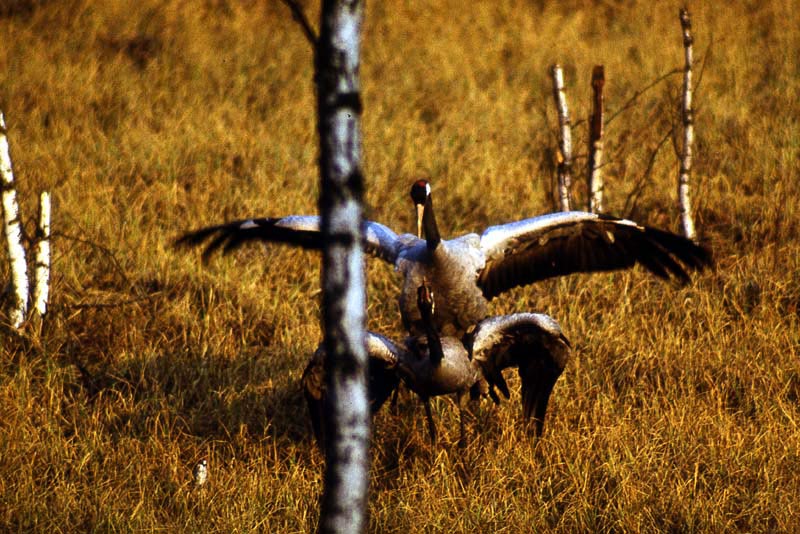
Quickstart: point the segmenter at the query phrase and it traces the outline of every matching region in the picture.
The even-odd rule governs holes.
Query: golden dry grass
[[[5,113],[25,216],[34,213],[35,193],[45,187],[54,194],[55,257],[52,313],[39,341],[3,333],[0,354],[0,531],[298,532],[315,529],[323,460],[311,440],[298,380],[305,361],[320,339],[317,289],[319,262],[311,253],[253,247],[203,268],[196,254],[173,251],[168,244],[182,230],[241,216],[316,212],[317,183],[311,50],[281,2],[210,0],[120,2],[11,0],[0,9],[0,105]],[[472,443],[461,452],[455,410],[446,399],[436,403],[442,446],[428,446],[420,407],[409,395],[375,419],[369,525],[374,532],[689,531],[791,532],[800,529],[800,242],[800,175],[800,43],[795,2],[774,0],[717,7],[692,1],[698,59],[706,62],[697,96],[697,153],[694,176],[698,227],[715,252],[717,267],[683,289],[656,281],[642,271],[558,279],[497,298],[493,311],[539,310],[558,319],[575,346],[574,357],[555,389],[544,439],[534,446],[520,429],[518,396],[496,409],[485,403],[475,410]],[[558,60],[566,69],[573,118],[588,114],[591,66],[606,64],[608,108],[619,109],[639,88],[683,63],[677,2],[509,1],[470,4],[443,2],[369,2],[363,43],[364,158],[369,216],[402,231],[412,229],[407,186],[418,174],[432,177],[446,236],[549,211],[555,143],[548,66]],[[669,142],[662,148],[635,207],[627,201],[657,144],[675,119],[681,79],[674,75],[648,92],[606,127],[608,210],[677,231],[676,160]],[[384,264],[369,264],[369,328],[399,338],[396,276]],[[210,483],[204,491],[192,489],[191,468],[203,456],[209,459]],[[581,154],[585,122],[573,130]],[[94,379],[84,381],[75,363],[86,367]]]

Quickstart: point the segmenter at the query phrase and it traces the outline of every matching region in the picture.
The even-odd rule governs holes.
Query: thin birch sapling
[[[692,104],[692,73],[693,53],[692,49],[693,41],[691,30],[691,18],[687,8],[682,8],[679,15],[683,33],[683,39],[685,63],[683,82],[683,95],[681,112],[684,131],[682,152],[680,156],[680,167],[678,181],[678,193],[681,225],[684,236],[690,239],[696,239],[696,233],[692,213],[692,207],[690,189],[690,176],[692,165],[694,133],[694,122]]]
[[[34,277],[31,299],[34,313],[43,318],[47,311],[50,277],[50,261],[51,255],[50,240],[51,201],[49,191],[40,193],[38,220],[34,249],[35,254]]]
[[[29,286],[27,271],[26,253],[22,241],[22,229],[20,213],[17,197],[5,121],[0,110],[0,175],[2,183],[3,228],[8,252],[10,272],[12,277],[11,286],[13,300],[9,314],[11,325],[15,328],[19,328],[25,320],[27,315]]]
[[[555,64],[550,68],[553,81],[553,94],[558,114],[559,126],[559,153],[557,170],[559,207],[561,211],[570,211],[570,200],[572,152],[571,127],[565,92],[563,70],[559,64]]]

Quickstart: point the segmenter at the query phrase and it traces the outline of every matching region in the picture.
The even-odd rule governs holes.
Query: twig
[[[146,295],[136,298],[105,303],[100,302],[88,303],[66,304],[62,304],[53,307],[59,309],[95,309],[116,308],[152,300],[152,295]]]
[[[88,245],[98,250],[108,257],[114,268],[127,286],[130,288],[134,288],[134,286],[125,273],[124,270],[115,256],[113,251],[107,247],[88,239],[70,235],[62,232],[58,232],[51,234],[52,237],[65,239],[79,243]]]
[[[641,89],[637,90],[629,100],[623,104],[623,106],[612,113],[610,115],[606,122],[607,126],[619,115],[632,107],[638,98],[658,84],[673,75],[683,72],[682,68],[676,68],[660,76],[650,83]]]
[[[631,218],[645,185],[653,170],[656,158],[661,149],[666,142],[672,135],[671,129],[660,140],[650,155],[646,169],[629,194],[626,199],[624,212],[626,217]]]
[[[296,0],[282,0],[285,5],[291,10],[293,18],[301,27],[305,36],[314,49],[316,48],[318,41],[318,37],[311,25],[302,8]]]
[[[696,81],[694,85],[694,91],[697,91],[702,83],[704,73],[707,65],[707,61],[711,53],[711,49],[714,44],[713,33],[706,48],[702,56],[702,61],[697,77]]]

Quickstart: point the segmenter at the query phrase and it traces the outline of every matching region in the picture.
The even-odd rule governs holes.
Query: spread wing
[[[372,414],[376,413],[382,406],[399,384],[399,377],[395,370],[400,352],[399,348],[388,338],[371,332],[366,332],[366,344],[368,356],[368,377],[369,399]],[[324,418],[325,376],[324,372],[326,353],[324,347],[321,343],[304,370],[301,381],[309,410],[313,431],[319,445],[324,448]]]
[[[488,383],[490,396],[498,402],[498,397],[493,388],[497,387],[507,399],[510,393],[502,373],[505,368],[517,367],[521,382],[523,413],[527,420],[533,418],[535,436],[541,435],[549,397],[570,356],[570,345],[557,323],[547,315],[527,313],[490,317],[478,323],[472,339],[473,360],[479,364]]]
[[[710,250],[682,236],[609,216],[582,212],[561,212],[488,228],[480,237],[480,246],[486,258],[486,265],[479,275],[478,284],[488,299],[514,287],[528,284],[551,277],[580,272],[608,271],[628,268],[638,263],[660,278],[674,278],[685,284],[691,280],[686,270],[695,269],[701,270],[712,263]]]
[[[224,255],[248,242],[256,241],[288,244],[310,250],[320,250],[322,246],[322,235],[319,228],[319,216],[309,216],[293,215],[280,218],[258,218],[235,221],[219,225],[207,227],[185,233],[175,241],[175,246],[192,247],[206,244],[203,254],[203,260],[207,261],[214,252],[221,249]],[[395,232],[382,224],[372,221],[365,221],[363,225],[364,249],[367,253],[394,264],[402,242]]]

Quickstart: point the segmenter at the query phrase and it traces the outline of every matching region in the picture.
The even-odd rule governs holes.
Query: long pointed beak
[[[424,239],[423,234],[423,218],[425,209],[424,204],[415,204],[417,217],[417,234],[419,239]]]

